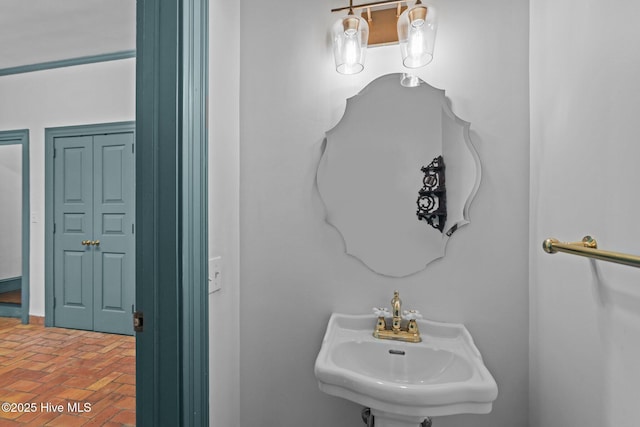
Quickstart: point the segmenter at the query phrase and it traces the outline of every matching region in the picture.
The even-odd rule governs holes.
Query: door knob
[[[91,244],[91,241],[87,240],[84,240],[80,243],[83,243],[81,244],[87,246]]]
[[[91,241],[90,244],[96,246],[100,245],[100,241],[98,240],[94,241]]]

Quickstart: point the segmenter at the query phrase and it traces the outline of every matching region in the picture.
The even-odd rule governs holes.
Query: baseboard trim
[[[0,293],[10,292],[11,291],[19,290],[21,289],[22,281],[22,277],[13,277],[15,278],[0,279]]]
[[[20,318],[22,314],[22,310],[21,307],[15,304],[10,304],[0,303],[0,316],[3,317],[9,317]]]

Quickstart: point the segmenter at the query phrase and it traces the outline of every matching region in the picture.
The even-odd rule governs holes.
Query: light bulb
[[[345,62],[348,66],[352,67],[357,64],[360,56],[360,47],[358,41],[355,36],[355,34],[349,35],[345,32],[346,37],[344,43],[344,56]]]
[[[409,29],[409,36],[407,42],[407,47],[409,56],[417,61],[421,56],[426,54],[427,48],[426,38],[423,29],[424,25],[419,26],[415,26],[412,24]],[[424,21],[421,22],[424,24]]]

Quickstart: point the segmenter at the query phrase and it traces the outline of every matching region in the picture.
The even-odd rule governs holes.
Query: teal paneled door
[[[54,305],[56,326],[80,329],[93,329],[93,253],[90,246],[82,244],[93,237],[93,218],[92,137],[82,136],[56,139],[54,212],[54,260],[55,264],[54,277]]]
[[[133,150],[134,138],[133,133],[94,135],[93,149],[94,155],[94,204],[93,209],[94,239],[100,243],[93,246],[94,330],[99,331],[133,334],[132,323],[132,316],[135,294],[135,240],[134,236],[135,200],[135,162]]]
[[[66,137],[55,137],[54,143],[54,326],[133,335],[132,322],[132,311],[135,294],[135,240],[134,236],[135,200],[134,132]]]

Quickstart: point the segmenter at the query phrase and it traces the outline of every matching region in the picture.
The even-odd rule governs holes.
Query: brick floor
[[[135,426],[135,337],[58,328],[45,328],[41,325],[22,325],[18,319],[0,318],[0,404],[5,403],[10,405],[8,412],[4,406],[0,410],[0,427],[19,426],[62,426],[66,427],[85,426]],[[23,404],[31,404],[26,408]]]
[[[16,291],[12,291],[1,293],[0,294],[0,302],[6,303],[19,304],[21,303],[21,290],[14,290]]]

